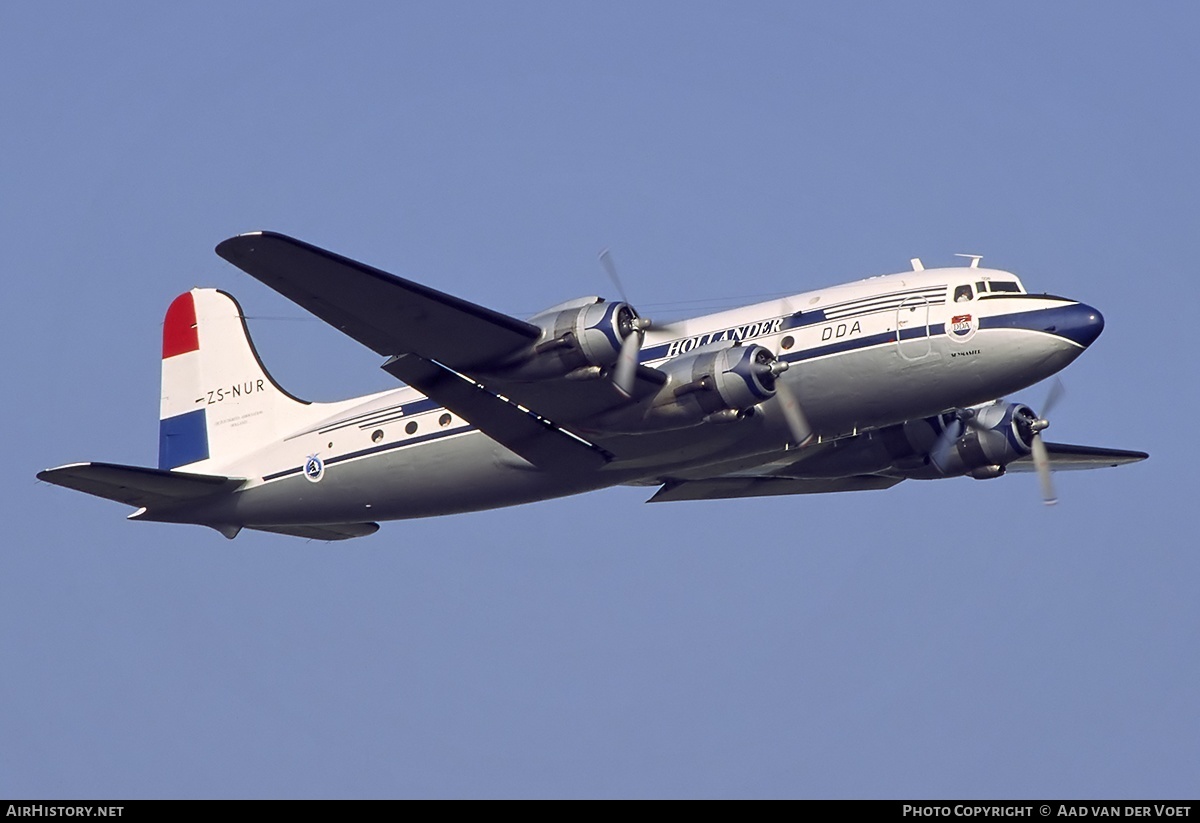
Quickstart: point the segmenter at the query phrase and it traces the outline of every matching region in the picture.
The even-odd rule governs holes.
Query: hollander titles
[[[36,804],[26,805],[19,805],[9,804],[6,810],[5,816],[36,817],[122,817],[124,806],[69,806]]]

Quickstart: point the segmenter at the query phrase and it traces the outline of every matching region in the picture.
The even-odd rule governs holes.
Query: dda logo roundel
[[[956,342],[967,342],[973,337],[978,329],[978,321],[970,314],[963,314],[953,316],[947,326],[947,332],[949,337]]]
[[[320,481],[323,477],[324,467],[322,460],[316,455],[310,455],[306,460],[304,467],[304,476],[311,482],[315,483]]]

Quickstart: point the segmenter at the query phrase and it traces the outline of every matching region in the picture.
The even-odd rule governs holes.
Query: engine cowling
[[[697,350],[656,367],[668,375],[668,380],[654,397],[632,408],[616,412],[599,421],[601,428],[614,431],[642,431],[648,428],[667,429],[688,427],[705,422],[729,422],[752,416],[757,406],[775,396],[777,376],[787,368],[769,349],[759,345],[737,345],[719,344]]]
[[[557,377],[599,377],[616,364],[624,340],[637,332],[638,313],[626,302],[607,302],[598,297],[588,297],[553,307],[529,319],[530,323],[540,327],[543,333],[532,346],[488,373],[511,379],[530,381]]]
[[[1028,406],[1016,403],[1004,405],[997,404],[969,411],[961,422],[952,415],[943,415],[942,425],[959,427],[962,434],[929,452],[930,465],[941,477],[968,475],[980,480],[1001,476],[1008,464],[1031,453],[1034,433],[1033,425],[1039,418]]]
[[[1009,464],[1030,454],[1035,430],[1039,420],[1030,408],[1021,404],[995,404],[979,408],[958,410],[931,417],[915,419],[832,441],[797,463],[788,476],[807,478],[843,478],[848,476],[874,474],[915,479],[934,479],[963,475],[984,479],[1001,476]]]

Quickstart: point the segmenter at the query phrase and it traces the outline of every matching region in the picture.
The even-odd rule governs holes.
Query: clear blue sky
[[[109,4],[6,2],[0,6],[0,236],[4,274],[5,535],[0,560],[0,796],[93,797],[733,796],[844,797],[1196,797],[1200,772],[1196,490],[1196,336],[1193,330],[1200,78],[1194,3],[830,4],[769,3]],[[682,301],[796,291],[972,253],[1021,275],[1030,289],[1081,298],[1106,314],[1105,335],[1062,375],[1069,393],[1054,415],[1052,440],[1149,450],[1151,461],[1117,470],[1058,475],[1059,507],[1043,508],[1033,476],[905,483],[885,493],[645,506],[646,490],[625,489],[477,515],[389,524],[368,539],[329,545],[248,532],[231,542],[204,528],[124,522],[125,507],[37,483],[36,470],[76,460],[155,463],[160,325],[168,301],[191,286],[220,286],[241,299],[266,363],[297,395],[330,400],[392,386],[377,358],[217,258],[211,248],[230,234],[260,228],[282,231],[515,315],[609,288],[595,253],[611,246],[635,302],[652,314],[683,314]],[[1038,406],[1044,386],[1016,396]]]

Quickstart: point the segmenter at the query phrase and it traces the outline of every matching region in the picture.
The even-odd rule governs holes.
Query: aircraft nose
[[[1085,304],[1079,303],[1068,310],[1062,333],[1074,340],[1085,347],[1090,346],[1099,336],[1104,328],[1104,318],[1098,310]]]

